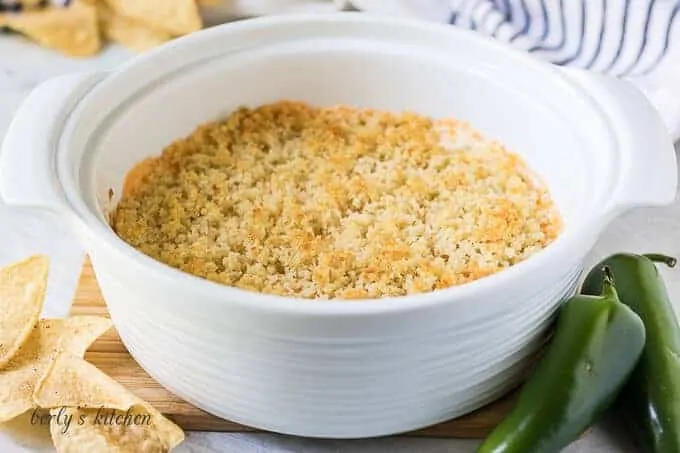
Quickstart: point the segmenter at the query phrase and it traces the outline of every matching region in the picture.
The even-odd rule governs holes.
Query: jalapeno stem
[[[618,298],[617,293],[615,289],[614,277],[613,273],[610,268],[610,267],[606,265],[602,267],[603,277],[602,289],[602,293],[601,293],[603,297],[609,297]]]
[[[654,253],[644,254],[642,255],[646,257],[654,262],[658,262],[663,263],[669,267],[674,267],[677,263],[677,259],[666,255]]]

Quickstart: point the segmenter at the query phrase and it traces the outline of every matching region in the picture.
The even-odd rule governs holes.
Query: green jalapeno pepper
[[[632,310],[620,302],[611,276],[608,270],[601,282],[602,291],[599,296],[577,295],[565,302],[560,311],[553,337],[535,371],[521,391],[516,406],[479,447],[478,453],[556,453],[581,435],[610,405],[632,371],[639,358],[645,344],[645,330],[641,320]]]
[[[661,261],[673,267],[675,259],[659,255],[616,254],[606,259],[587,276],[582,291],[591,294],[599,293],[601,286],[601,267],[606,265],[614,275],[621,300],[635,311],[645,324],[647,339],[642,357],[616,402],[617,413],[623,417],[636,441],[645,453],[680,453],[680,327],[665,287],[654,261]]]

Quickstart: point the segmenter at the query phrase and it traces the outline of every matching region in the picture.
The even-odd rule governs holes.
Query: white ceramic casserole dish
[[[349,14],[269,17],[229,24],[181,38],[109,72],[70,75],[48,81],[33,92],[18,111],[5,139],[0,158],[0,192],[8,204],[53,210],[69,223],[90,255],[114,323],[130,352],[157,381],[210,413],[259,428],[299,435],[342,438],[385,435],[415,429],[465,413],[495,398],[516,383],[560,302],[574,291],[583,260],[610,219],[632,207],[668,204],[676,194],[675,153],[660,119],[641,94],[624,82],[549,66],[477,35],[453,27]],[[170,268],[138,252],[117,237],[108,226],[107,214],[118,199],[125,173],[143,158],[157,154],[174,139],[187,135],[199,124],[225,115],[240,105],[257,105],[282,99],[296,99],[319,105],[346,104],[464,119],[520,154],[546,182],[565,220],[565,230],[554,243],[528,260],[495,275],[455,288],[406,297],[356,302],[300,300],[259,294],[215,284]]]

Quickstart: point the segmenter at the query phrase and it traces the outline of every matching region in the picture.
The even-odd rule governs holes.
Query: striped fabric
[[[26,10],[44,8],[51,5],[63,6],[68,6],[71,0],[0,0],[0,13],[18,13]]]
[[[559,65],[573,66],[624,78],[634,83],[643,91],[662,114],[671,133],[676,139],[680,139],[680,0],[346,0],[355,8],[369,12],[411,17],[447,23],[479,32],[531,53],[537,57]]]
[[[680,30],[674,31],[680,24],[680,0],[459,0],[453,0],[449,23],[476,30],[517,46],[559,65],[570,65],[619,76],[632,77],[643,75],[653,70],[668,53],[670,45],[680,45]]]

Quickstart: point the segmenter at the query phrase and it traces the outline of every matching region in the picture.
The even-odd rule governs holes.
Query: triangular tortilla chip
[[[98,2],[97,8],[100,26],[104,36],[111,41],[117,42],[134,51],[138,52],[142,52],[152,48],[170,40],[172,36],[169,32],[162,30],[156,30],[148,26],[133,19],[130,19],[113,11],[110,7],[103,2]]]
[[[181,429],[164,417],[150,405],[144,403],[134,406],[126,411],[116,411],[104,409],[56,408],[50,412],[53,416],[50,425],[50,429],[53,441],[58,453],[75,453],[108,452],[113,453],[168,452],[184,440],[184,434]]]
[[[9,362],[29,336],[38,321],[43,305],[47,283],[49,260],[44,256],[35,256],[21,262],[11,265],[0,270],[0,370]]]
[[[126,410],[142,401],[131,393],[127,389],[94,366],[81,358],[67,353],[60,353],[54,360],[36,387],[33,396],[35,403],[42,408],[78,407],[85,408],[98,408],[102,407],[111,409]]]
[[[82,358],[87,350],[95,341],[112,327],[112,323],[110,319],[98,316],[74,316],[63,320],[64,332],[60,339],[59,350]]]
[[[19,14],[0,14],[0,27],[5,26],[26,36],[43,46],[57,50],[69,56],[79,57],[93,55],[101,49],[101,43],[95,6],[86,1],[80,0],[74,0],[70,6],[66,7],[52,6],[23,12]]]
[[[31,409],[36,407],[33,398],[34,389],[49,367],[51,362],[61,350],[77,355],[82,356],[89,345],[102,334],[112,326],[109,319],[89,316],[80,316],[66,319],[55,319],[41,320],[34,328],[26,341],[12,359],[0,372],[0,423],[7,421]]]
[[[124,16],[146,25],[153,29],[166,31],[176,36],[183,35],[199,30],[202,26],[202,21],[195,0],[147,0],[143,1],[137,0],[104,0],[114,11]]]
[[[34,398],[40,407],[52,408],[51,432],[57,451],[70,453],[99,451],[127,453],[146,452],[167,452],[184,440],[184,432],[147,403],[138,398],[124,387],[91,364],[81,358],[65,353],[60,353],[54,360],[46,374],[35,390]]]

